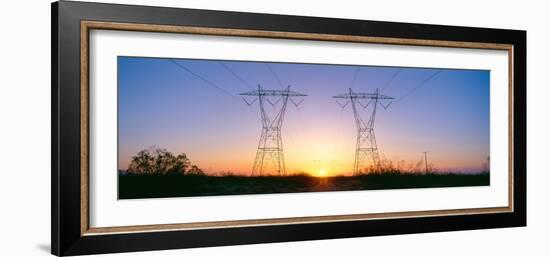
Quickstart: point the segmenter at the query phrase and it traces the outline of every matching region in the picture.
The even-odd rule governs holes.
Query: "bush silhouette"
[[[134,174],[164,174],[162,175],[170,174],[193,175],[204,175],[204,173],[197,165],[191,165],[189,158],[183,153],[175,155],[163,148],[158,148],[154,146],[147,149],[139,151],[136,155],[131,158],[131,162],[126,172]]]

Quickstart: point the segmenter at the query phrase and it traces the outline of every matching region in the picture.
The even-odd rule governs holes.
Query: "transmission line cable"
[[[350,84],[349,88],[353,88],[356,80],[358,76],[359,70],[360,72],[360,67],[358,66],[355,70],[353,75],[352,80]]]
[[[172,59],[169,59],[170,61],[182,69],[186,71],[207,84],[213,87],[219,91],[233,98],[233,99],[237,99],[236,96],[235,96],[221,87],[208,80],[196,73],[191,70],[183,65],[177,62]]]
[[[386,83],[382,89],[379,91],[381,92],[388,87],[393,80],[398,76],[402,69],[400,69],[402,68],[398,69]]]
[[[280,85],[281,89],[284,89],[284,86],[279,78],[272,68],[269,63],[265,63],[266,66],[270,72],[274,77],[279,85]]]
[[[198,78],[202,81],[218,90],[223,93],[229,96],[238,102],[242,102],[236,96],[232,95],[232,94],[221,87],[208,80],[181,64],[177,62],[172,59],[168,59],[180,68]],[[247,105],[252,113],[259,119],[261,119],[260,118],[256,112],[249,106],[251,105]]]
[[[442,70],[438,70],[420,83],[405,94],[395,101],[393,103],[394,105],[408,96],[412,93],[419,88],[423,86],[437,75],[442,72]]]
[[[230,73],[238,80],[250,90],[253,90],[251,85],[247,83],[244,79],[237,74],[231,69],[230,69],[228,65],[224,64],[222,61],[218,61],[218,63]]]

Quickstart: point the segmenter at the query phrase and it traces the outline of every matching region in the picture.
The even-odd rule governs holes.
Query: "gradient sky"
[[[245,85],[223,67],[219,61],[176,59],[178,63],[222,88],[227,94],[206,83],[173,63],[170,59],[131,57],[118,57],[118,73],[119,169],[126,169],[132,155],[153,145],[166,149],[174,153],[186,153],[192,162],[209,173],[230,172],[250,174],[261,130],[258,103],[248,107],[238,94],[250,90],[259,84],[265,89],[282,89],[264,62],[222,61],[225,65],[245,80],[249,85]],[[425,84],[386,110],[380,108],[376,117],[375,131],[381,157],[395,162],[404,161],[407,165],[419,162],[423,156],[423,151],[429,151],[429,162],[440,171],[467,172],[481,171],[489,153],[489,71],[444,69]],[[299,107],[288,106],[282,130],[286,167],[287,173],[303,171],[315,174],[321,168],[331,175],[350,174],[353,165],[356,135],[356,128],[352,111],[349,106],[342,110],[331,96],[348,92],[350,86],[356,92],[372,92],[377,88],[381,89],[396,72],[401,70],[382,93],[398,99],[435,73],[439,69],[361,66],[354,83],[351,83],[358,66],[279,63],[268,64],[285,86],[290,85],[291,89],[308,95]]]

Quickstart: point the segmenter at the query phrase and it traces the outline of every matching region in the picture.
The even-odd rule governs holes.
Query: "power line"
[[[242,78],[238,75],[231,69],[225,64],[223,62],[219,61],[217,62],[223,67],[230,73],[238,80],[250,90],[253,90],[251,85],[249,84]]]
[[[437,75],[442,72],[442,70],[438,70],[430,76],[424,80],[415,87],[413,88],[409,91],[394,102],[393,103],[394,105],[398,102],[402,100],[416,90],[424,85],[432,79]]]
[[[268,69],[274,77],[280,86],[282,90],[283,88],[284,90],[284,86],[281,81],[277,75],[274,71],[269,64],[270,63],[264,63]]]
[[[242,102],[237,97],[233,95],[229,92],[222,88],[223,87],[218,86],[212,82],[211,82],[203,77],[192,71],[188,68],[172,59],[168,59],[180,68],[198,78],[207,84],[211,86],[225,94],[229,96],[233,99],[239,102]],[[253,109],[249,106],[248,106],[251,112],[259,119],[260,119],[259,115],[255,113]]]
[[[357,78],[358,74],[360,70],[360,69],[359,65],[355,70],[355,72],[354,72],[352,80],[350,84],[349,88],[353,88],[354,85]]]
[[[387,88],[387,86],[398,76],[402,69],[401,68],[397,70],[393,75],[386,83],[382,89],[379,91],[382,91]]]
[[[215,88],[221,92],[235,99],[237,99],[236,96],[232,95],[232,94],[221,87],[218,86],[212,82],[211,82],[198,74],[192,71],[183,65],[177,62],[172,59],[169,59],[170,61],[182,69],[186,71],[194,76],[198,78],[207,84]]]

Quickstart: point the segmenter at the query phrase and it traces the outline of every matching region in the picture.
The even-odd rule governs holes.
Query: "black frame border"
[[[525,226],[526,222],[526,31],[448,26],[325,18],[187,9],[64,1],[52,3],[51,16],[52,32],[51,45],[52,135],[51,192],[52,196],[51,217],[51,253],[57,255],[74,255],[232,245],[372,236]],[[189,230],[81,236],[80,218],[80,24],[82,20],[131,23],[241,29],[363,36],[509,44],[513,45],[513,153],[514,212],[506,213],[479,214],[337,222]]]

